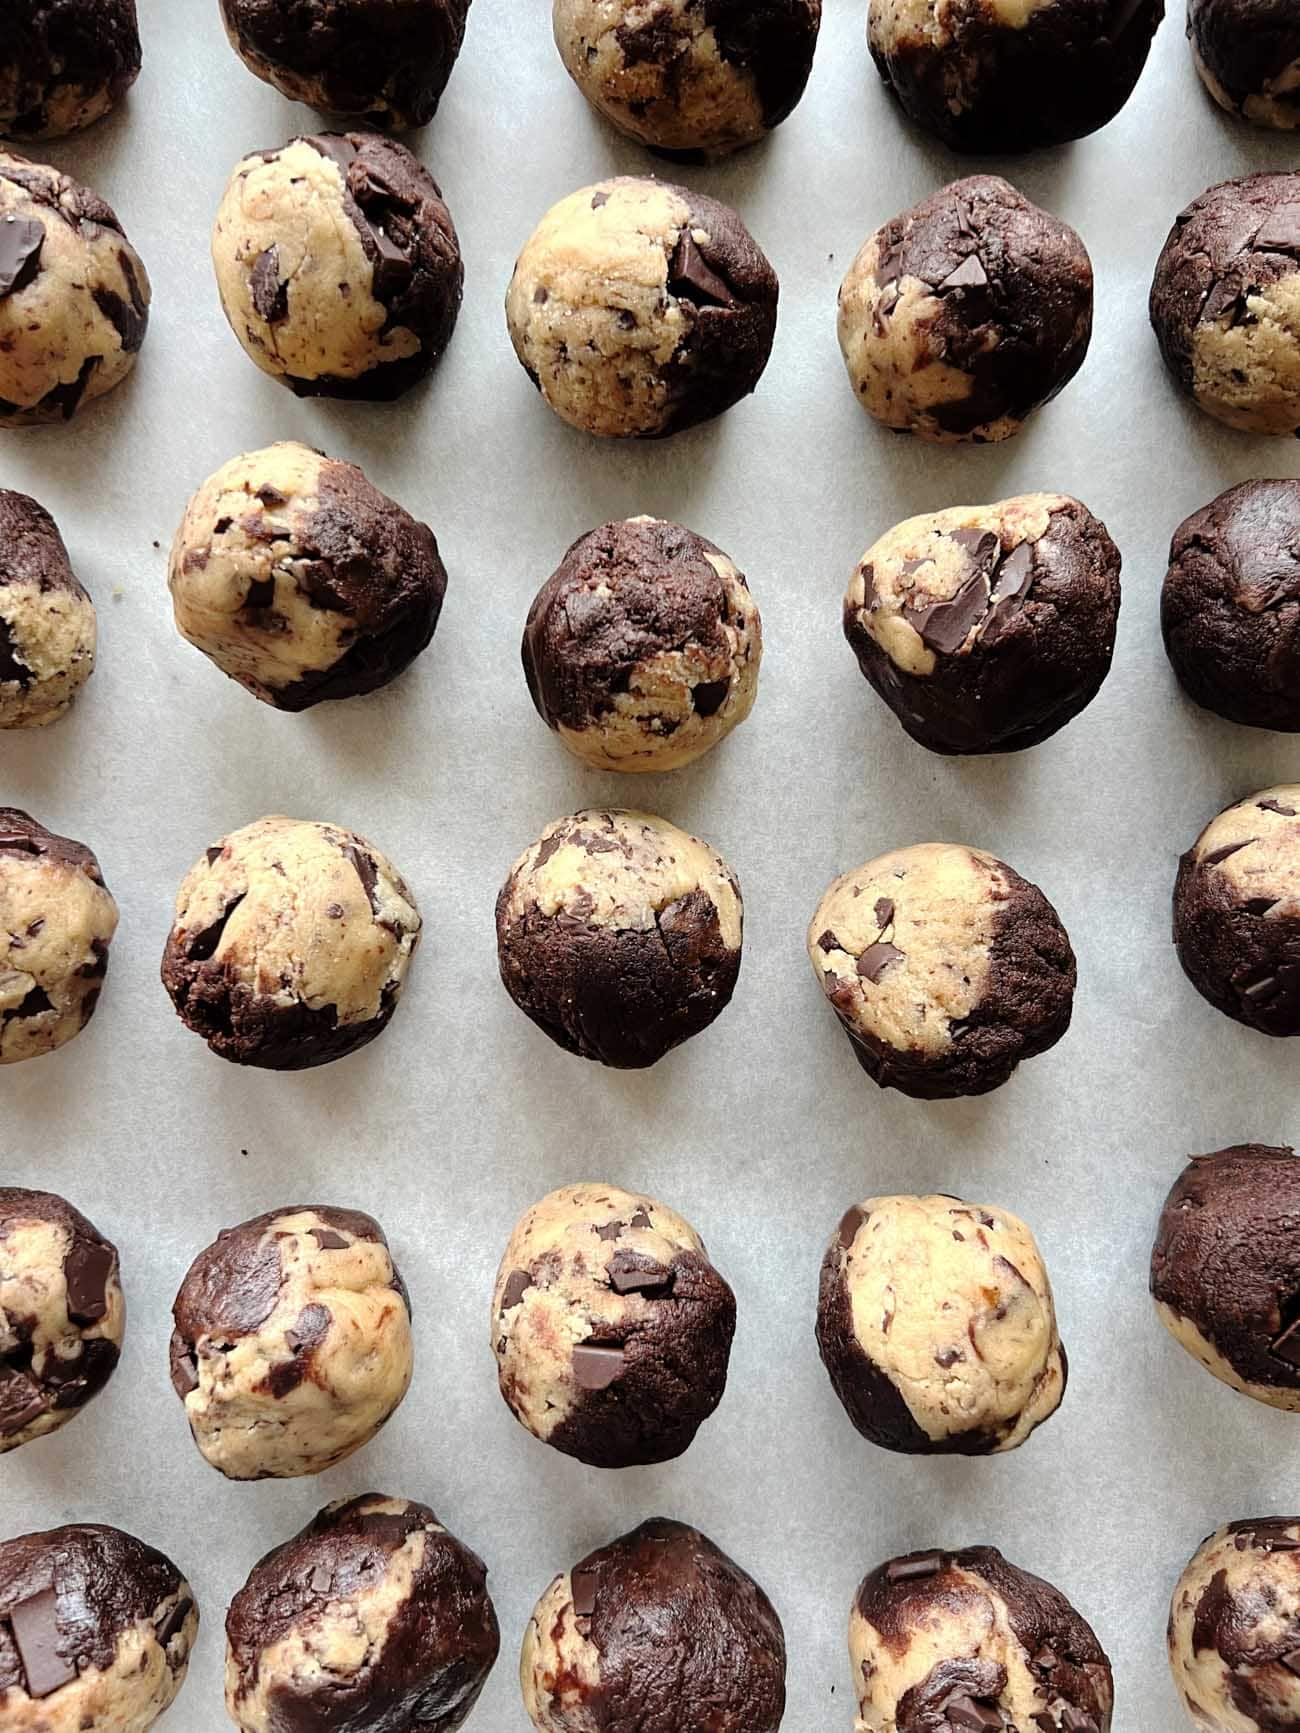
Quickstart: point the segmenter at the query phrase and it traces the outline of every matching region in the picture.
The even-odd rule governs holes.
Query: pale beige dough
[[[1232,852],[1211,867],[1227,881],[1240,901],[1269,897],[1274,902],[1264,919],[1294,919],[1300,916],[1300,785],[1278,785],[1260,791],[1220,813],[1203,831],[1193,847],[1193,857],[1199,864],[1222,849],[1233,848]],[[1268,801],[1291,811],[1278,813],[1261,805]]]
[[[1239,1535],[1226,1525],[1207,1537],[1188,1564],[1173,1592],[1168,1629],[1168,1654],[1173,1681],[1193,1724],[1204,1733],[1265,1733],[1265,1724],[1233,1702],[1231,1685],[1234,1673],[1277,1717],[1267,1723],[1267,1730],[1300,1724],[1300,1677],[1276,1661],[1229,1666],[1215,1645],[1197,1648],[1194,1638],[1197,1608],[1205,1592],[1222,1572],[1222,1581],[1214,1593],[1237,1602],[1236,1635],[1243,1645],[1267,1651],[1283,1640],[1291,1650],[1300,1648],[1300,1550],[1268,1550],[1238,1545]],[[1300,1548],[1300,1521],[1283,1523],[1284,1535]]]
[[[1300,274],[1299,270],[1244,295],[1247,317],[1243,319],[1230,307],[1213,320],[1201,319],[1194,331],[1192,345],[1193,392],[1201,407],[1225,424],[1242,431],[1280,435],[1293,433],[1300,422]]]
[[[566,1572],[554,1580],[536,1605],[524,1634],[520,1660],[520,1682],[525,1710],[539,1733],[600,1733],[585,1703],[600,1681],[600,1655],[591,1640],[581,1632],[574,1609],[571,1576]]]
[[[0,852],[0,1066],[50,1053],[79,1034],[92,1014],[102,986],[106,954],[118,926],[117,904],[103,883],[78,866],[52,855],[32,856]],[[24,1012],[21,1008],[36,995],[43,995],[49,1006]]]
[[[97,643],[97,619],[93,602],[84,590],[20,580],[0,583],[0,624],[31,679],[27,682],[0,679],[0,729],[42,727],[63,717],[94,670]]]
[[[870,0],[868,29],[870,41],[877,50],[891,55],[913,42],[943,49],[972,24],[972,12],[981,23],[1011,30],[1023,29],[1036,12],[1052,5],[1055,0],[977,0],[973,8],[968,0]],[[961,91],[954,91],[951,100],[955,109],[965,106]]]

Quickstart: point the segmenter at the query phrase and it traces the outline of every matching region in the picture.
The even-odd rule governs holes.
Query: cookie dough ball
[[[395,399],[429,374],[451,339],[462,299],[463,268],[456,230],[436,182],[405,146],[372,132],[297,137],[282,148],[248,155],[235,169],[216,217],[211,249],[220,295],[228,321],[252,361],[301,397],[321,396],[376,401]]]
[[[131,371],[146,334],[151,291],[148,275],[112,208],[93,192],[55,169],[0,151],[0,428],[69,421],[87,404],[113,390]]]
[[[1109,1733],[1114,1697],[1111,1666],[1091,1627],[1057,1588],[1009,1563],[995,1547],[977,1546],[954,1552],[919,1552],[890,1560],[868,1575],[859,1588],[850,1620],[849,1648],[859,1699],[858,1733],[895,1733],[895,1729],[1018,1730],[1032,1733]]]
[[[0,1455],[66,1425],[106,1384],[116,1367],[126,1324],[116,1247],[67,1201],[53,1193],[0,1185]]]
[[[551,408],[567,423],[592,434],[617,438],[666,436],[718,416],[754,390],[768,362],[776,330],[778,277],[735,210],[701,193],[647,179],[617,177],[580,190],[552,206],[519,256],[506,298],[507,323],[516,355]]]
[[[661,772],[689,764],[714,746],[747,717],[755,700],[762,645],[760,616],[743,575],[721,549],[677,524],[642,517],[604,525],[576,541],[531,604],[521,650],[530,694],[539,714],[578,758],[599,770]]]
[[[1023,750],[1048,738],[1092,702],[1110,669],[1119,607],[1121,556],[1102,523],[1075,499],[1057,494],[1031,494],[980,507],[954,508],[909,519],[890,530],[865,553],[845,595],[842,626],[864,675],[911,737],[934,752],[960,754]]]
[[[996,176],[974,176],[950,184],[882,227],[864,244],[845,277],[839,293],[838,337],[850,380],[863,406],[883,425],[938,444],[1000,442],[1018,433],[1029,415],[1056,396],[1081,368],[1092,332],[1093,272],[1086,249],[1076,233]]]
[[[785,1641],[780,1619],[759,1585],[699,1531],[673,1521],[654,1519],[594,1552],[552,1583],[535,1609],[524,1638],[520,1671],[525,1709],[539,1733],[582,1733],[615,1725],[619,1705],[637,1704],[642,1726],[669,1733],[777,1733],[785,1705]]]
[[[282,710],[299,712],[319,702],[370,692],[394,680],[430,642],[438,620],[447,581],[433,533],[370,483],[359,468],[289,441],[234,458],[209,478],[190,501],[171,550],[169,582],[177,628],[185,638],[255,696]]]
[[[1143,70],[1156,29],[1164,16],[1164,0],[959,0],[870,0],[868,35],[871,53],[882,79],[914,122],[957,150],[985,154],[1021,152],[1082,138],[1108,124],[1128,101]]]
[[[0,135],[32,140],[57,138],[89,126],[114,108],[134,83],[142,66],[136,0],[9,0],[0,41]]]
[[[1068,1366],[1058,1333],[1051,1287],[1037,1246],[1027,1225],[1009,1212],[935,1195],[872,1197],[848,1210],[828,1248],[821,1269],[817,1330],[818,1347],[836,1393],[857,1430],[874,1444],[903,1453],[982,1455],[1013,1450],[1057,1410],[1064,1393]]]
[[[593,1182],[559,1189],[541,1200],[517,1223],[500,1266],[493,1297],[492,1336],[501,1393],[516,1417],[535,1437],[593,1467],[615,1468],[664,1462],[682,1455],[722,1399],[736,1315],[734,1293],[711,1263],[700,1237],[682,1217],[652,1199]]]
[[[658,817],[635,811],[590,808],[551,823],[515,863],[496,901],[496,923],[501,980],[512,998],[530,1019],[564,1050],[616,1068],[644,1068],[710,1024],[731,1000],[741,961],[743,906],[737,878],[714,848]]]
[[[838,1015],[859,1062],[877,1084],[923,1100],[983,1094],[1007,1082],[1021,1060],[1044,1052],[1062,1038],[1070,1023],[1076,975],[1075,957],[1058,915],[1041,891],[990,854],[960,845],[922,844],[889,852],[836,879],[822,900],[808,929],[808,951],[817,980]]]
[[[1259,792],[1218,815],[1181,859],[1173,899],[1173,935],[1180,963],[1191,982],[1208,1001],[1226,1015],[1268,1036],[1300,1035],[1300,785],[1282,785]]]
[[[307,103],[328,114],[353,118],[371,127],[399,130],[422,126],[433,118],[462,46],[470,0],[310,0],[288,7],[280,0],[220,0],[228,38],[248,69],[291,99]]]
[[[77,1524],[0,1541],[0,1724],[19,1733],[71,1733],[75,1729],[146,1733],[171,1705],[182,1687],[200,1616],[190,1586],[169,1558],[121,1530],[94,1524]]]
[[[318,1473],[341,1461],[372,1438],[400,1404],[410,1383],[413,1357],[408,1295],[378,1222],[360,1212],[324,1206],[295,1206],[265,1214],[222,1232],[193,1262],[174,1301],[170,1357],[172,1384],[181,1399],[196,1443],[207,1461],[230,1479],[286,1478]]]
[[[720,157],[761,139],[790,115],[802,95],[810,73],[821,20],[821,0],[726,0],[703,9],[681,0],[646,6],[642,0],[553,0],[553,32],[564,65],[592,107],[622,133],[664,154],[696,160]]]
[[[181,1020],[227,1061],[275,1070],[298,1070],[325,1064],[357,1051],[383,1031],[396,1009],[423,925],[409,888],[390,862],[369,841],[342,827],[275,816],[257,820],[208,848],[183,881],[162,962],[161,979]]]
[[[98,623],[92,600],[73,572],[64,543],[52,517],[32,497],[0,488],[0,728],[41,727],[65,715],[94,668]]]
[[[1202,1733],[1277,1733],[1300,1726],[1300,1519],[1268,1518],[1232,1522],[1208,1537],[1194,1555],[1175,1587],[1168,1626],[1168,1650],[1173,1680],[1190,1718]]]
[[[109,948],[118,924],[118,912],[93,853],[82,844],[50,831],[20,809],[0,807],[0,1066],[48,1054],[76,1037],[92,1019],[107,971]]]
[[[409,1728],[455,1733],[472,1710],[498,1654],[499,1631],[482,1561],[441,1525],[431,1509],[413,1501],[368,1494],[329,1505],[293,1539],[271,1551],[255,1566],[227,1612],[226,1706],[240,1732],[345,1727],[352,1733],[383,1733]]]
[[[1225,110],[1261,126],[1290,131],[1300,126],[1300,16],[1291,0],[1190,0],[1187,25],[1194,61],[1207,90]]]

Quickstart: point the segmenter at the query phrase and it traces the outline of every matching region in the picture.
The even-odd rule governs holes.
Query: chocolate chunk
[[[917,631],[928,648],[942,655],[952,654],[962,647],[971,629],[988,607],[990,591],[987,574],[982,569],[966,579],[950,600],[916,604],[910,600],[904,607],[904,616]]]
[[[185,1342],[178,1333],[174,1331],[170,1346],[170,1374],[173,1387],[182,1400],[199,1387],[199,1380],[196,1357],[192,1347]]]
[[[875,916],[883,932],[894,921],[895,913],[895,904],[892,899],[885,897],[877,898],[874,910]]]
[[[377,915],[379,910],[376,892],[378,881],[377,866],[372,857],[352,845],[344,845],[343,852],[355,869],[364,889],[373,914]]]
[[[91,1322],[105,1316],[108,1310],[107,1287],[115,1262],[115,1255],[111,1246],[75,1236],[65,1259],[64,1268],[68,1316],[78,1322]]]
[[[194,1603],[188,1597],[181,1597],[175,1605],[164,1614],[155,1627],[155,1634],[158,1642],[164,1649],[183,1628]]]
[[[836,934],[828,928],[819,937],[817,942],[820,949],[825,953],[842,948]]]
[[[573,1349],[571,1362],[575,1380],[580,1388],[591,1391],[600,1391],[609,1387],[623,1375],[626,1363],[625,1351],[622,1347],[590,1344],[580,1344]]]
[[[27,1374],[0,1362],[0,1437],[15,1436],[48,1409],[49,1401]]]
[[[1260,839],[1252,837],[1240,841],[1224,845],[1203,856],[1201,862],[1202,866],[1213,866],[1221,864],[1236,853],[1252,845]]]
[[[862,1225],[869,1219],[867,1213],[859,1206],[854,1205],[844,1214],[839,1225],[838,1234],[839,1243],[845,1251],[850,1249]]]
[[[697,683],[692,690],[692,702],[695,713],[708,718],[715,715],[727,698],[731,684],[728,679]]]
[[[960,1697],[950,1700],[944,1711],[951,1727],[959,1729],[971,1729],[984,1733],[991,1729],[1003,1730],[1006,1725],[1003,1715],[999,1710],[989,1705],[980,1703],[968,1697]]]
[[[283,321],[288,316],[288,284],[280,282],[278,246],[273,245],[258,255],[253,264],[249,279],[250,296],[256,313],[270,325]]]
[[[628,1224],[620,1220],[613,1220],[594,1229],[599,1240],[606,1242],[618,1239],[625,1230]]]
[[[274,603],[276,584],[274,575],[264,579],[251,581],[246,591],[243,604],[244,609],[251,612],[259,612],[270,608]]]
[[[1292,203],[1275,206],[1257,231],[1253,244],[1256,249],[1293,253],[1300,250],[1300,205]]]
[[[982,288],[988,285],[988,276],[978,255],[972,253],[936,286],[941,293],[961,288]]]
[[[858,959],[857,970],[859,976],[874,984],[879,981],[882,974],[894,963],[904,959],[905,953],[889,942],[879,941],[868,947]]]
[[[613,1290],[622,1295],[634,1292],[646,1293],[664,1289],[672,1279],[672,1272],[662,1264],[655,1260],[630,1250],[618,1250],[610,1260],[607,1273]]]
[[[330,1311],[323,1305],[313,1303],[303,1308],[293,1325],[285,1331],[286,1343],[295,1355],[316,1349],[327,1335],[332,1319]]]
[[[594,1612],[599,1585],[599,1572],[597,1568],[580,1564],[572,1571],[570,1580],[573,1607],[575,1615],[580,1618],[590,1618]]]
[[[728,284],[709,266],[688,228],[681,233],[669,263],[668,286],[671,292],[699,307],[715,306],[734,307],[736,299]]]
[[[1270,798],[1256,803],[1258,810],[1269,811],[1281,816],[1288,817],[1297,816],[1296,809],[1283,805],[1274,799]]]
[[[924,1579],[941,1573],[945,1567],[945,1555],[937,1550],[891,1560],[885,1568],[886,1579],[891,1583],[907,1582]]]
[[[26,286],[38,273],[45,234],[44,226],[37,220],[9,215],[0,220],[0,298],[4,298]]]
[[[520,1303],[525,1292],[534,1285],[533,1279],[529,1272],[522,1270],[515,1270],[508,1277],[502,1293],[501,1312],[509,1310]]]
[[[57,1594],[52,1586],[9,1606],[7,1616],[14,1643],[22,1666],[28,1695],[36,1700],[46,1697],[77,1677],[77,1668],[60,1653]]]

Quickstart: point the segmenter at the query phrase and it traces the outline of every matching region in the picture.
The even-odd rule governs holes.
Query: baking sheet
[[[788,1733],[849,1728],[854,1704],[843,1634],[856,1581],[893,1551],[988,1541],[1063,1587],[1094,1623],[1117,1666],[1117,1729],[1170,1733],[1183,1725],[1163,1660],[1164,1609],[1177,1572],[1203,1534],[1227,1518],[1296,1509],[1297,1420],[1243,1400],[1211,1380],[1161,1332],[1145,1295],[1145,1261],[1159,1203],[1187,1152],[1295,1137],[1295,1051],[1224,1021],[1183,980],[1167,938],[1175,856],[1219,807],[1254,788],[1300,776],[1300,744],[1220,723],[1182,700],[1160,652],[1156,606],[1169,535],[1183,516],[1235,480],[1297,471],[1296,445],[1224,432],[1174,398],[1145,322],[1149,272],[1174,212],[1213,179],[1294,162],[1294,144],[1232,123],[1208,104],[1171,18],[1135,100],[1100,137],[1005,166],[1025,192],[1079,227],[1098,269],[1097,336],[1081,377],[1011,444],[940,452],[879,431],[853,402],[835,345],[835,289],[871,228],[965,169],[892,113],[865,56],[863,0],[830,0],[808,97],[765,148],[679,177],[737,204],[782,275],[781,328],[759,395],[718,422],[659,446],[597,444],[547,412],[511,355],[500,304],[515,253],[553,200],[610,172],[652,172],[652,160],[596,122],[560,68],[544,1],[476,0],[462,59],[436,122],[414,141],[446,191],[467,257],[466,302],[454,343],[432,385],[396,407],[299,403],[246,362],[220,314],[207,255],[208,224],[236,158],[317,123],[246,73],[224,43],[214,0],[140,0],[146,70],[122,114],[46,154],[113,201],[155,280],[154,320],[135,378],[74,427],[3,436],[0,483],[33,492],[54,511],[101,613],[101,665],[69,721],[0,743],[0,796],[94,846],[123,913],[103,1004],[87,1034],[55,1056],[0,1073],[0,1178],[62,1190],[119,1243],[131,1315],[124,1359],[107,1393],[60,1434],[0,1459],[0,1533],[88,1518],[122,1524],[173,1554],[197,1588],[205,1626],[170,1727],[220,1729],[223,1609],[254,1561],[330,1499],[373,1486],[428,1501],[489,1562],[503,1652],[471,1727],[526,1733],[514,1664],[529,1609],[554,1572],[654,1512],[698,1523],[763,1582],[784,1618],[790,1650]],[[960,764],[913,746],[863,682],[839,633],[839,597],[861,549],[905,514],[1037,488],[1074,491],[1106,520],[1126,556],[1118,661],[1101,697],[1061,735],[1030,754]],[[349,458],[436,528],[451,578],[433,648],[387,692],[292,718],[256,704],[175,635],[165,587],[166,548],[191,489],[233,453],[292,436]],[[725,1403],[681,1462],[618,1475],[583,1468],[529,1439],[498,1398],[485,1318],[495,1266],[517,1214],[550,1187],[586,1177],[647,1190],[687,1213],[738,1292],[739,1328]],[[896,1458],[861,1442],[838,1407],[811,1338],[819,1256],[843,1208],[871,1191],[946,1189],[1015,1209],[1035,1228],[1055,1284],[1073,1378],[1061,1413],[1017,1454],[992,1460]],[[386,1225],[414,1296],[418,1371],[408,1401],[373,1445],[317,1481],[229,1485],[198,1457],[167,1379],[168,1306],[190,1258],[221,1226],[301,1198],[366,1207]],[[803,927],[831,877],[888,847],[936,838],[990,847],[1048,890],[1080,955],[1076,1020],[1068,1037],[990,1098],[929,1105],[878,1092],[859,1069],[807,968]],[[269,1076],[221,1064],[174,1019],[156,976],[176,884],[206,843],[259,815],[280,811],[352,825],[387,850],[418,891],[428,936],[392,1030],[360,1055],[306,1076]],[[496,980],[492,904],[509,862],[551,817],[600,801],[644,805],[714,840],[740,875],[748,910],[745,960],[734,1003],[713,1028],[645,1074],[613,1074],[561,1054],[513,1008]],[[642,511],[678,518],[723,545],[751,577],[769,645],[755,715],[720,751],[672,777],[618,780],[573,762],[531,711],[517,659],[527,603],[571,539],[603,520]]]

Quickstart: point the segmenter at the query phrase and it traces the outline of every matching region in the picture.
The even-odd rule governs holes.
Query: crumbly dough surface
[[[1193,1723],[1203,1733],[1263,1733],[1300,1724],[1300,1521],[1283,1517],[1235,1522],[1215,1531],[1203,1542],[1181,1576],[1173,1594],[1168,1630],[1168,1653],[1174,1684]]]
[[[1274,785],[1222,811],[1199,835],[1191,854],[1198,865],[1211,867],[1241,902],[1263,897],[1272,899],[1269,918],[1300,918],[1300,785]]]
[[[23,494],[0,489],[0,729],[42,727],[64,716],[94,669],[98,623],[92,600],[72,571],[65,546],[53,519],[36,501]]]

